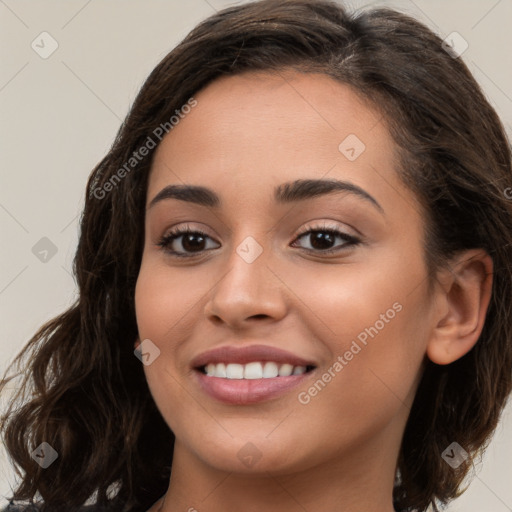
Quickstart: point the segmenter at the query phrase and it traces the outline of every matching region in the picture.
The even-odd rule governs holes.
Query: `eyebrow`
[[[349,193],[367,201],[375,207],[379,212],[383,214],[384,210],[377,200],[362,188],[352,183],[335,179],[301,179],[290,182],[284,183],[276,187],[274,191],[274,198],[277,203],[282,204],[286,204],[329,194],[339,192]],[[187,184],[188,185],[169,185],[162,189],[150,202],[148,209],[152,208],[156,204],[161,201],[169,199],[175,199],[213,208],[220,208],[222,204],[221,199],[217,193],[207,187]]]

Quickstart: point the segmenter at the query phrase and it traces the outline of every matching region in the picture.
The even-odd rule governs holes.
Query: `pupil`
[[[325,233],[320,232],[311,235],[313,238],[311,245],[315,248],[320,249],[326,249],[331,248],[331,244],[333,243],[333,236],[329,233]],[[327,240],[327,245],[325,244]]]
[[[191,250],[198,249],[200,250],[204,248],[200,246],[204,243],[204,237],[201,235],[189,234],[184,237],[183,243],[182,241],[183,247],[187,250]],[[195,238],[199,239],[195,242],[193,241],[194,237]]]

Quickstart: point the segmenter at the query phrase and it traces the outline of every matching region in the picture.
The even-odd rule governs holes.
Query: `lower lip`
[[[314,370],[298,375],[261,379],[230,379],[208,376],[199,370],[195,370],[199,384],[204,391],[212,397],[222,402],[237,405],[244,405],[257,403],[269,400],[280,396],[301,384],[310,377]]]

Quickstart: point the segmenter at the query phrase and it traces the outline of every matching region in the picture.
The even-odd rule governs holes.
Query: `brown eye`
[[[310,229],[298,236],[296,240],[304,239],[309,243],[309,247],[304,247],[306,250],[321,253],[334,253],[355,245],[360,243],[359,239],[336,229],[319,227]],[[336,240],[341,240],[342,243],[336,245]]]
[[[166,252],[179,257],[188,257],[200,254],[206,250],[211,248],[207,248],[207,241],[212,239],[205,233],[199,230],[186,228],[178,228],[163,236],[157,245],[163,248]]]

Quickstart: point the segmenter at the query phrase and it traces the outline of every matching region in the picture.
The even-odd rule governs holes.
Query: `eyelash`
[[[349,247],[353,247],[359,245],[362,241],[358,238],[347,234],[337,229],[324,225],[323,226],[309,227],[305,230],[297,235],[296,241],[307,235],[318,232],[324,233],[342,238],[345,242],[341,247],[330,249],[321,250],[305,249],[306,251],[323,255],[337,253]],[[203,254],[204,250],[196,253],[188,254],[180,253],[170,249],[172,242],[184,235],[190,234],[199,235],[205,238],[211,238],[208,234],[201,230],[196,228],[192,229],[188,226],[184,226],[172,230],[162,237],[157,244],[161,248],[170,255],[180,258],[191,258]]]

